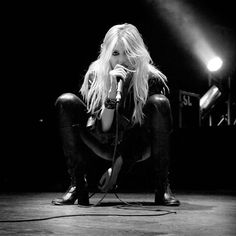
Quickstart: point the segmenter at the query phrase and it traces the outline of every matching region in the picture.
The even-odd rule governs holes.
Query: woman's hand
[[[113,165],[113,169],[111,168],[110,168],[104,173],[99,182],[98,187],[102,192],[107,192],[111,190],[115,187],[117,180],[119,174],[122,166],[123,164],[123,159],[120,155],[115,161]]]
[[[133,69],[133,71],[123,66],[124,65],[117,64],[114,69],[109,72],[110,78],[110,88],[108,92],[108,98],[111,99],[116,99],[117,102],[117,91],[118,83],[117,79],[118,77],[124,81],[126,80],[128,73],[135,72]],[[111,127],[113,121],[114,115],[114,110],[116,109],[106,109],[105,105],[104,104],[101,115],[102,128],[103,132],[107,132]]]
[[[126,67],[123,66],[119,64],[117,64],[114,69],[109,72],[110,73],[110,77],[112,80],[112,81],[116,79],[117,81],[117,77],[119,77],[123,79],[124,81],[126,77],[128,72]]]
[[[127,68],[119,64],[117,64],[114,69],[109,72],[110,76],[111,88],[110,86],[109,94],[109,98],[115,98],[116,94],[117,86],[118,79],[117,78],[123,79],[124,82],[126,78],[128,73]]]

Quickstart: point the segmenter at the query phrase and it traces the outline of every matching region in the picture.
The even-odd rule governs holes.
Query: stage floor
[[[44,235],[83,235],[87,236],[92,235],[96,236],[127,235],[210,235],[218,236],[229,235],[236,235],[236,196],[233,194],[218,194],[183,192],[175,193],[176,197],[181,201],[181,206],[177,207],[173,207],[157,206],[153,205],[154,194],[148,193],[118,193],[117,196],[111,193],[107,194],[99,206],[93,206],[97,203],[105,196],[101,193],[97,193],[90,198],[91,207],[78,207],[78,205],[62,206],[57,206],[51,205],[51,200],[62,195],[62,193],[55,192],[31,193],[0,193],[0,235]]]

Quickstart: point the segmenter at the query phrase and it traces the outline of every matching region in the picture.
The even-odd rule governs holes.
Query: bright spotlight
[[[209,61],[207,64],[207,67],[209,71],[213,72],[217,71],[221,68],[223,63],[221,59],[219,57],[215,57],[210,60]]]

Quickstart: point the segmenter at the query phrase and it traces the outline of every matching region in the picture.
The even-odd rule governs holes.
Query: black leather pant
[[[172,115],[169,100],[164,95],[156,94],[148,98],[148,100],[144,108],[145,117],[143,125],[136,125],[127,131],[119,150],[124,160],[129,164],[138,160],[145,156],[151,156],[154,162],[155,180],[155,188],[163,188],[167,181],[168,171],[170,156],[170,149],[169,145],[170,137],[170,133],[172,129]],[[58,97],[55,104],[57,109],[60,135],[61,135],[64,154],[67,159],[67,166],[72,182],[76,183],[80,181],[85,173],[86,153],[87,148],[91,149],[94,153],[102,158],[112,160],[113,150],[112,146],[99,143],[97,140],[86,131],[86,125],[89,117],[86,111],[86,107],[83,101],[77,96],[71,93],[65,93]]]

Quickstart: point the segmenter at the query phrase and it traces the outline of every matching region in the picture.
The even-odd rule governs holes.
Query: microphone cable
[[[117,100],[115,108],[115,124],[116,122],[115,131],[115,140],[113,153],[112,158],[112,163],[111,172],[108,182],[108,187],[112,179],[114,172],[114,167],[116,159],[117,148],[119,140],[119,130],[118,113],[119,103]],[[95,204],[92,206],[96,206],[100,205],[103,200],[106,196],[110,190],[109,187],[105,192],[104,194],[99,201]],[[94,193],[89,196],[89,198],[90,198],[96,194]],[[115,196],[118,196],[115,194],[114,192]]]

